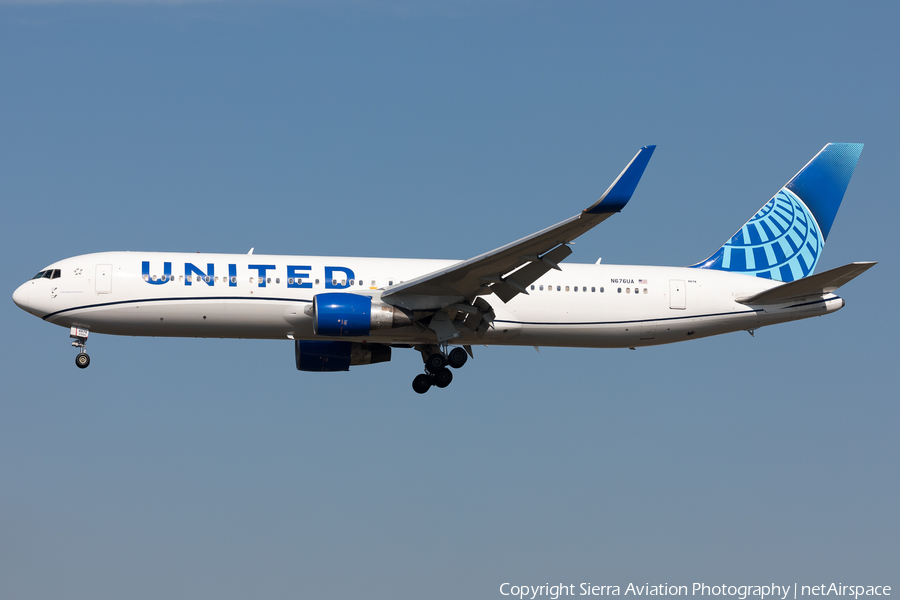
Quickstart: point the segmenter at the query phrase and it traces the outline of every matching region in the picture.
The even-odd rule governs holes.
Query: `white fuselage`
[[[82,327],[93,332],[113,335],[318,340],[337,339],[395,344],[436,344],[434,331],[411,326],[374,331],[368,337],[330,338],[314,334],[311,317],[303,311],[318,293],[343,291],[379,297],[384,288],[448,267],[459,261],[443,260],[180,253],[108,252],[77,256],[52,264],[47,269],[59,269],[59,277],[34,279],[23,284],[14,294],[17,304],[46,321],[66,327]],[[697,268],[563,263],[560,271],[551,271],[506,304],[491,294],[484,297],[496,312],[493,326],[482,335],[466,331],[452,344],[495,344],[580,347],[633,347],[669,343],[826,314],[842,308],[844,300],[830,293],[818,301],[753,307],[735,301],[777,286],[779,282],[727,272]]]

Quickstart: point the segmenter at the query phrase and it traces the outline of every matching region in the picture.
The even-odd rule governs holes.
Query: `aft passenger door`
[[[685,280],[670,280],[670,309],[686,309],[686,295]]]

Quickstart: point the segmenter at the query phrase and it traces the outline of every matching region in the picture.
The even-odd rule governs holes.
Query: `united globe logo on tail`
[[[784,187],[721,248],[722,269],[760,277],[788,282],[807,276],[814,271],[824,245],[822,233],[815,219],[802,200]]]
[[[791,282],[806,277],[814,272],[829,232],[862,150],[863,144],[845,143],[833,143],[827,145],[713,255],[692,267],[733,272],[784,282]]]

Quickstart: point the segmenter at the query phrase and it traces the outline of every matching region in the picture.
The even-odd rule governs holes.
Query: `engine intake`
[[[391,347],[383,344],[374,344],[343,341],[307,341],[295,340],[295,354],[296,368],[301,371],[325,372],[334,371],[347,371],[352,366],[372,364],[391,361]]]
[[[312,304],[305,309],[306,313],[313,317],[313,330],[316,335],[341,337],[348,336],[368,336],[372,330],[388,329],[412,325],[412,313],[404,309],[373,301],[371,297],[352,293],[325,293],[314,296]]]

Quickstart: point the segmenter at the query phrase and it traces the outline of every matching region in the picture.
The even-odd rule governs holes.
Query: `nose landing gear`
[[[445,344],[442,349],[435,346],[416,346],[422,355],[426,372],[416,376],[411,384],[416,393],[425,394],[432,386],[443,388],[449,386],[453,379],[453,375],[448,367],[460,368],[467,362],[469,354],[465,348],[457,347],[448,352]]]
[[[76,366],[81,369],[87,368],[90,363],[90,358],[85,349],[85,346],[89,333],[87,329],[72,327],[70,331],[70,337],[73,338],[72,346],[79,348],[79,352],[76,356],[75,361]]]
[[[83,369],[88,367],[90,363],[90,358],[88,354],[82,349],[80,353],[76,355],[75,362],[76,366]]]

